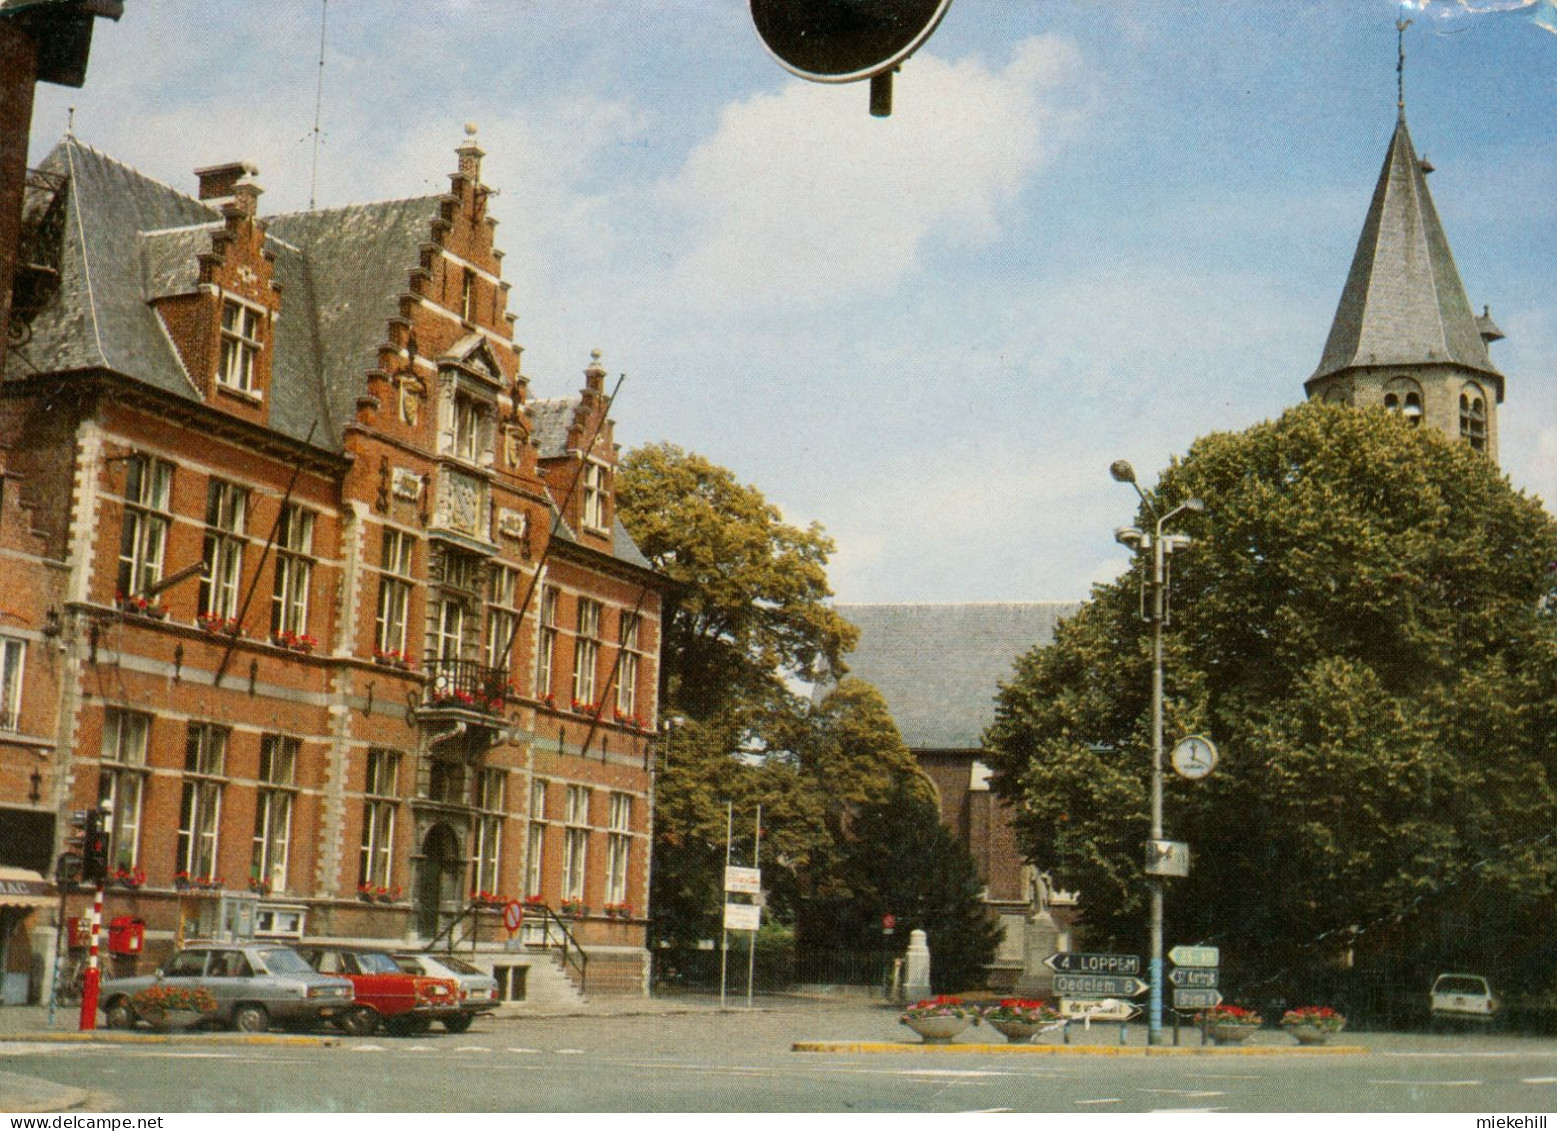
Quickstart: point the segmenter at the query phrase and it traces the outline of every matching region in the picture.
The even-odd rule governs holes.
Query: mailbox
[[[109,922],[109,952],[116,955],[137,955],[141,953],[144,943],[145,924],[142,919],[126,916],[118,916]]]

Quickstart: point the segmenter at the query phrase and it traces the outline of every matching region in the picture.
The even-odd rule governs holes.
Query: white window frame
[[[299,739],[280,735],[267,735],[262,738],[250,872],[250,879],[284,891],[287,882],[290,840],[296,785],[297,764],[302,749]]]
[[[585,897],[589,835],[588,821],[591,789],[587,786],[569,785],[566,790],[564,822],[563,898],[582,901]]]
[[[500,892],[500,860],[506,778],[504,771],[497,768],[488,768],[481,771],[476,784],[477,789],[476,806],[479,811],[473,827],[472,861],[475,868],[475,887],[479,892]]]
[[[100,755],[99,786],[99,803],[108,802],[112,807],[109,847],[109,864],[113,869],[139,867],[139,837],[147,776],[145,768],[152,716],[139,712],[110,708],[105,711]]]
[[[376,648],[381,652],[405,655],[408,626],[409,599],[414,580],[411,573],[415,538],[407,533],[385,527],[383,534],[380,585],[375,626]]]
[[[139,595],[162,578],[167,539],[172,520],[170,507],[173,465],[137,452],[126,461],[126,481],[117,584],[119,592],[125,596]]]
[[[575,643],[572,699],[581,706],[594,705],[596,698],[599,651],[599,634],[602,606],[600,602],[581,597],[578,602]]]
[[[610,796],[610,810],[607,861],[606,894],[606,903],[621,904],[628,902],[628,877],[631,849],[631,831],[632,795],[620,792],[612,792]]]
[[[300,635],[306,634],[313,558],[314,513],[298,504],[288,503],[283,509],[278,526],[276,545],[276,560],[272,612],[272,633],[290,632]]]
[[[501,668],[511,666],[511,653],[509,642],[519,618],[514,608],[517,585],[517,571],[505,565],[495,563],[491,568],[487,619],[486,664],[489,668]]]
[[[374,747],[368,751],[364,792],[364,813],[359,866],[359,883],[385,888],[389,887],[393,878],[393,859],[395,828],[399,804],[398,789],[399,751]]]
[[[0,730],[15,732],[19,730],[26,651],[26,642],[18,638],[0,635]]]
[[[553,693],[555,688],[554,670],[558,625],[559,592],[555,586],[545,586],[542,590],[539,615],[539,630],[537,652],[535,686],[537,699],[544,699]]]
[[[221,314],[221,345],[217,376],[219,385],[250,395],[257,395],[257,360],[264,343],[261,334],[265,319],[261,311],[230,299],[224,301]]]
[[[214,478],[208,484],[204,557],[205,568],[201,576],[200,611],[230,619],[237,616],[241,592],[243,553],[247,541],[246,532],[249,492],[245,489],[225,480]]]
[[[184,873],[192,879],[216,877],[219,857],[219,839],[227,746],[231,734],[227,729],[210,724],[191,722],[187,730],[183,785],[177,842],[175,871]]]
[[[620,658],[618,668],[616,692],[616,705],[618,712],[629,719],[636,715],[638,683],[641,666],[640,642],[642,619],[639,614],[622,611],[620,625]]]
[[[583,526],[598,532],[609,532],[609,468],[603,463],[592,459],[585,461],[582,474],[583,480]]]

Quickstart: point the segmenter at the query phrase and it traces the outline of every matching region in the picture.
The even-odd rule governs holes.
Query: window
[[[458,599],[446,598],[440,602],[438,620],[435,628],[434,651],[436,658],[443,660],[457,660],[461,658],[465,624],[465,608]]]
[[[1487,416],[1484,394],[1479,386],[1467,383],[1460,397],[1460,435],[1476,450],[1485,452],[1487,444]]]
[[[556,587],[547,586],[542,590],[539,618],[539,633],[535,685],[537,698],[546,699],[554,693],[553,674],[556,641],[558,634],[558,612],[559,596]]]
[[[125,507],[116,586],[119,593],[126,596],[141,594],[150,586],[161,579],[168,531],[171,525],[170,502],[173,467],[168,463],[138,454],[130,457],[126,465]]]
[[[129,870],[139,866],[138,839],[146,780],[145,767],[152,716],[110,708],[105,715],[99,775],[99,803],[108,802],[112,810],[109,845],[109,863],[112,868]]]
[[[1420,387],[1415,380],[1405,377],[1397,377],[1390,380],[1386,386],[1384,404],[1387,411],[1403,416],[1413,425],[1419,425],[1423,417],[1422,396]]]
[[[587,460],[583,470],[583,522],[586,527],[603,531],[608,529],[608,468],[603,464]]]
[[[610,821],[609,825],[606,888],[606,903],[626,904],[628,892],[628,867],[630,854],[632,799],[630,794],[614,792],[610,795]]]
[[[625,611],[621,614],[620,631],[620,656],[617,686],[617,711],[627,721],[632,721],[637,711],[637,699],[636,695],[641,663],[641,656],[639,648],[640,628],[640,616]]]
[[[183,787],[175,869],[192,878],[217,876],[217,853],[226,751],[229,733],[226,729],[206,724],[191,723],[187,732]]]
[[[475,314],[476,282],[476,275],[473,270],[466,268],[463,272],[461,282],[460,311],[462,320],[468,322],[473,321]]]
[[[413,537],[403,532],[386,529],[383,534],[380,587],[376,625],[376,650],[381,653],[393,653],[397,656],[405,656],[409,598],[413,583],[411,578]]]
[[[501,769],[484,769],[477,781],[476,809],[480,810],[474,826],[473,863],[475,871],[475,886],[478,891],[494,893],[500,891],[499,860],[504,812],[505,774]]]
[[[297,505],[288,503],[283,509],[278,522],[276,541],[276,566],[272,608],[271,629],[273,634],[292,633],[300,636],[306,634],[310,583],[312,567],[312,545],[315,517],[313,513]]]
[[[16,638],[0,637],[0,730],[15,731],[19,729],[23,669],[25,654],[25,642]]]
[[[230,619],[236,617],[239,605],[243,550],[245,542],[247,492],[233,484],[213,478],[208,485],[204,563],[200,591],[200,611],[205,614]]]
[[[565,821],[562,895],[564,899],[584,900],[589,831],[587,827],[590,790],[586,787],[569,785],[565,798]]]
[[[300,740],[268,734],[262,739],[253,840],[249,877],[252,882],[281,889],[286,885],[289,842]]]
[[[575,641],[575,649],[572,698],[577,705],[590,708],[595,704],[596,688],[596,672],[598,664],[601,605],[597,601],[581,598],[578,604],[577,634]]]
[[[457,458],[471,462],[476,462],[481,451],[481,443],[484,420],[484,412],[482,406],[472,398],[462,395],[456,395],[454,406],[454,442],[453,453]]]
[[[514,610],[517,573],[512,568],[494,564],[491,572],[487,620],[486,665],[493,668],[508,668],[510,656],[510,643],[518,618]]]
[[[221,385],[247,393],[254,393],[256,384],[255,363],[262,346],[261,338],[262,314],[253,308],[231,301],[223,303],[221,345],[217,380]]]
[[[529,821],[526,859],[527,863],[526,895],[539,895],[542,891],[545,842],[545,828],[544,821],[546,810],[547,782],[542,779],[532,779],[530,790]]]
[[[393,847],[396,815],[398,807],[398,752],[374,748],[368,752],[359,879],[359,883],[379,887],[389,887],[393,872]]]

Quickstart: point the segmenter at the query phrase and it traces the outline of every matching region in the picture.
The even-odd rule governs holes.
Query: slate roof
[[[196,277],[196,256],[211,249],[211,236],[222,224],[221,212],[68,137],[43,161],[42,170],[67,177],[58,295],[32,322],[32,339],[7,366],[8,378],[32,372],[105,368],[179,397],[200,399],[149,300],[192,291]],[[283,315],[277,322],[270,394],[270,427],[297,440],[317,421],[314,444],[337,452],[391,318],[439,209],[438,196],[266,217],[268,251],[274,252],[274,278],[283,288]]]
[[[995,720],[994,698],[1000,682],[1009,679],[1016,658],[1033,648],[1051,642],[1058,622],[1081,607],[1074,602],[1034,602],[1030,603],[836,604],[836,611],[860,630],[859,643],[847,659],[850,674],[874,685],[883,696],[907,745],[914,750],[978,750],[983,730]]]
[[[1454,364],[1485,374],[1496,385],[1499,402],[1503,395],[1503,376],[1491,362],[1476,314],[1472,312],[1428,188],[1424,163],[1416,156],[1402,111],[1390,143],[1322,358],[1309,383],[1355,366]]]
[[[575,413],[582,399],[577,396],[561,398],[528,400],[525,406],[531,418],[532,435],[538,445],[540,458],[545,459],[557,458],[567,454],[567,437]]]

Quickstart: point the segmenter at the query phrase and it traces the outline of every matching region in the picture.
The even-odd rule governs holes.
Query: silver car
[[[266,942],[203,942],[187,944],[164,961],[155,974],[105,981],[100,988],[99,1005],[110,1029],[131,1029],[143,1016],[136,1003],[136,994],[154,986],[205,989],[216,1002],[216,1010],[203,1019],[221,1023],[244,1032],[264,1032],[274,1023],[290,1026],[315,1025],[351,1008],[355,992],[350,980],[317,974],[292,947]]]
[[[406,973],[452,979],[458,984],[460,993],[460,1014],[456,1017],[443,1018],[444,1027],[451,1032],[462,1032],[468,1029],[478,1014],[495,1010],[499,1004],[497,980],[489,974],[461,958],[450,954],[409,951],[392,954],[394,962]]]

